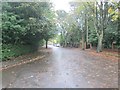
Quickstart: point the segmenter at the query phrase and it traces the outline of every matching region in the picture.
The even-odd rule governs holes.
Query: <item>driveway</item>
[[[107,60],[101,57],[95,56],[94,57],[89,55],[88,53],[77,48],[63,48],[59,47],[49,46],[49,47],[46,51],[42,50],[46,53],[46,57],[42,59],[22,65],[7,69],[2,71],[2,84],[3,88],[118,88],[118,62],[114,62],[110,60]],[[38,56],[41,54],[37,54]]]

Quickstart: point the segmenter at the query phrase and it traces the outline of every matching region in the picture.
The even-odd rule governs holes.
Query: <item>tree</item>
[[[3,51],[3,53],[6,52],[7,48],[7,46],[13,46],[13,45],[21,48],[21,46],[23,47],[27,46],[25,47],[29,46],[31,48],[25,48],[28,49],[32,49],[30,50],[25,50],[27,51],[26,52],[34,49],[34,51],[38,50],[38,47],[42,45],[43,41],[42,43],[43,39],[49,40],[48,39],[52,36],[54,32],[53,31],[53,26],[55,29],[55,24],[53,24],[54,22],[52,18],[54,18],[54,16],[49,12],[53,12],[52,8],[51,3],[47,2],[2,2],[2,46],[5,47]],[[15,47],[11,47],[7,49],[12,53],[12,54],[14,57],[13,52],[12,52],[9,50]],[[23,53],[22,50],[19,49],[20,53],[19,54]],[[17,54],[16,52],[15,55]]]
[[[101,52],[102,50],[102,44],[104,32],[107,27],[108,21],[108,2],[102,2],[101,0],[100,5],[97,1],[96,3],[95,14],[95,21],[94,19],[95,29],[97,34],[98,40],[97,52]]]

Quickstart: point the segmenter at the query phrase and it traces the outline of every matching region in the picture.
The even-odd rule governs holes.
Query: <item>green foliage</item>
[[[36,47],[35,46],[27,45],[18,45],[20,44],[16,45],[8,44],[3,44],[2,47],[2,60],[7,60],[13,57],[15,57],[29,53],[36,51]],[[43,40],[42,40],[40,41],[39,42],[39,46],[43,46]]]
[[[21,54],[24,54],[24,52],[29,52],[29,49],[32,50],[29,48],[27,48],[23,50],[27,50],[25,51],[21,51],[20,48],[22,49],[25,47],[29,46],[33,48],[35,50],[37,50],[39,46],[43,45],[43,39],[47,39],[48,40],[53,37],[55,29],[54,19],[53,21],[53,19],[55,15],[54,14],[51,8],[52,8],[51,3],[47,2],[3,2],[2,5],[2,34],[3,52],[3,58],[6,57],[17,56]],[[12,45],[17,48],[16,49],[14,53],[14,48],[11,47]],[[10,49],[11,48],[9,52],[9,50],[7,47],[7,45]]]
[[[98,43],[98,39],[99,40],[101,36],[102,38],[102,43],[104,48],[112,48],[112,43],[115,42],[116,49],[117,47],[118,49],[120,45],[119,44],[120,39],[119,30],[119,22],[120,20],[118,20],[119,8],[119,4],[115,2],[105,2],[97,3],[97,7],[95,4],[95,2],[82,2],[78,3],[72,2],[70,4],[73,8],[70,13],[65,13],[67,12],[60,10],[61,11],[57,11],[58,22],[59,22],[58,26],[60,30],[61,35],[60,36],[60,43],[64,46],[65,43],[69,43],[72,45],[75,43],[80,43],[82,40],[83,37],[84,39],[83,41],[88,43],[89,44],[90,42],[93,47],[97,47]],[[103,38],[102,35],[102,30],[103,32]]]
[[[30,45],[25,45],[27,46],[23,45],[10,45],[12,44],[4,45],[6,44],[2,45],[2,60],[6,60],[11,58],[12,57],[16,57],[20,55],[22,55],[28,53],[33,52],[34,48],[33,50]]]

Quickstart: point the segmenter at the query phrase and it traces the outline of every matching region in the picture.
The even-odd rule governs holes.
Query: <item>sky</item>
[[[55,11],[56,10],[66,10],[64,11],[68,12],[70,11],[70,7],[69,2],[71,0],[51,0],[53,3]]]

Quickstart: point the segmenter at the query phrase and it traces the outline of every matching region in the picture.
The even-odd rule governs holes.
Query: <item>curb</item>
[[[41,56],[39,56],[33,59],[27,61],[14,64],[10,66],[8,65],[4,67],[0,68],[0,71],[7,70],[5,69],[11,68],[22,65],[35,61],[39,60],[40,59],[45,58],[45,55]]]

